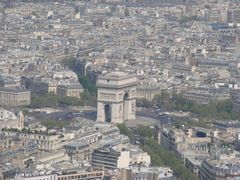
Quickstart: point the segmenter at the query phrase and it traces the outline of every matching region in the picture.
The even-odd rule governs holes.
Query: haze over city
[[[1,0],[0,4],[0,180],[140,180],[240,180],[240,1],[235,0],[89,0]]]

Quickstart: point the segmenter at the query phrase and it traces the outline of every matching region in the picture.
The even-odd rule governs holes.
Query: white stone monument
[[[135,109],[136,101],[136,89],[137,79],[136,75],[130,75],[126,73],[122,72],[112,72],[105,75],[99,76],[97,80],[98,93],[97,112],[97,121],[104,122],[117,123],[121,123],[127,120],[131,120],[135,119],[135,115],[136,107]]]

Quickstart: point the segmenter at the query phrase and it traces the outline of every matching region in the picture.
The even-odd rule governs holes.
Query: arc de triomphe
[[[97,112],[97,121],[104,122],[117,123],[121,123],[126,120],[130,120],[135,119],[136,103],[136,89],[137,79],[136,75],[131,74],[131,75],[124,72],[112,72],[107,74],[99,76],[97,80],[98,93]]]

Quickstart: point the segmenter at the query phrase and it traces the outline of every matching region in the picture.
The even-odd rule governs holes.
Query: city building
[[[23,111],[21,111],[17,113],[16,113],[3,109],[0,108],[0,130],[4,128],[11,128],[20,130],[24,128],[24,118],[25,118],[22,112]]]
[[[23,174],[20,174],[13,179],[18,180],[57,180],[57,175],[55,174],[43,175],[45,174],[40,175],[42,174],[32,174],[27,173]]]
[[[102,148],[94,150],[92,154],[92,166],[97,167],[103,167],[109,169],[127,168],[129,167],[130,159],[130,152],[125,150],[119,152],[114,150],[110,147],[105,147],[107,148]]]
[[[36,167],[48,164],[57,164],[57,163],[69,160],[69,158],[68,154],[66,154],[64,150],[55,150],[54,152],[42,153],[44,154],[39,153],[39,155],[34,158],[34,161],[36,161]]]
[[[57,175],[57,180],[62,180],[79,179],[90,180],[103,179],[104,177],[104,169],[98,168],[92,168],[94,169],[85,170],[81,172],[82,171],[68,172],[66,173],[61,175]]]
[[[25,106],[30,104],[30,91],[25,89],[0,89],[0,104],[3,106],[11,106],[15,107],[20,106]]]
[[[183,97],[188,100],[191,101],[192,101],[198,104],[207,104],[219,101],[221,101],[229,99],[229,93],[225,92],[220,92],[208,90],[192,89],[193,90],[188,90],[184,92],[183,93]]]
[[[14,179],[17,180],[62,180],[79,179],[90,180],[103,179],[104,177],[104,169],[98,168],[91,168],[87,169],[65,170],[60,173],[56,174],[57,173],[41,172],[20,172],[16,175]]]
[[[239,179],[240,177],[239,155],[239,154],[240,153],[228,151],[230,152],[217,154],[207,159],[202,162],[201,168],[199,172],[199,178],[202,180],[222,180]]]
[[[59,137],[59,135],[50,134],[44,133],[39,133],[29,132],[31,133],[24,132],[20,132],[18,135],[19,138],[26,142],[30,142],[33,141],[37,143],[38,149],[43,150],[55,150],[59,149],[64,146],[67,142],[68,141],[63,142],[63,138]]]
[[[154,96],[158,94],[161,94],[161,87],[157,85],[152,83],[153,84],[141,84],[137,86],[136,91],[136,97],[139,99],[146,99],[151,101],[152,99],[153,101]]]
[[[0,75],[0,88],[13,89],[19,87],[20,87],[21,83],[20,85],[20,78],[16,77],[4,76]]]
[[[42,79],[44,78],[40,79],[30,79],[29,86],[32,92],[39,94],[43,94],[50,93],[57,94],[57,88],[58,84],[56,80],[54,80],[47,78]]]
[[[196,68],[197,67],[188,65],[182,64],[176,64],[172,65],[172,74],[176,76],[185,76],[189,75],[193,72],[194,72]]]
[[[158,179],[167,180],[173,180],[177,179],[173,176],[173,173],[171,169],[170,168],[160,167],[139,167],[141,168],[135,167],[131,167],[132,173],[132,179],[135,180],[141,179],[146,180],[160,180]]]
[[[81,92],[82,94],[84,90],[83,89],[81,85],[80,87],[80,83],[79,85],[59,85],[57,88],[57,94],[60,96],[66,96],[70,97],[81,98]]]
[[[233,105],[233,110],[237,112],[240,112],[240,89],[231,89],[230,94],[231,101]]]
[[[174,128],[166,129],[168,128],[163,128],[161,135],[161,141],[160,143],[162,147],[168,150],[172,150],[178,157],[182,159],[183,163],[185,164],[187,159],[193,159],[200,161],[200,162],[205,158],[209,156],[209,149],[208,145],[211,141],[211,139],[208,131],[204,129],[200,128],[179,129]],[[196,164],[199,164],[198,163],[196,160]]]
[[[28,80],[30,85],[29,86],[32,92],[42,95],[40,94],[52,93],[61,96],[66,96],[79,98],[81,97],[81,93],[83,93],[83,88],[79,82],[75,79],[70,79],[63,77],[59,76],[61,77],[50,78],[32,79]]]
[[[89,144],[83,141],[84,142],[75,141],[74,142],[70,142],[70,143],[64,146],[66,153],[73,161],[73,159],[78,160],[84,160],[89,161],[90,159],[91,152]]]

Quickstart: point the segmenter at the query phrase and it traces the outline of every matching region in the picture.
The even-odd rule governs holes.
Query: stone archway
[[[129,107],[128,99],[129,97],[129,93],[126,92],[123,97],[123,117],[124,119],[128,119]]]
[[[104,107],[105,117],[105,122],[107,122],[111,123],[112,111],[111,113],[112,109],[111,111],[111,106],[108,104],[107,103]]]

